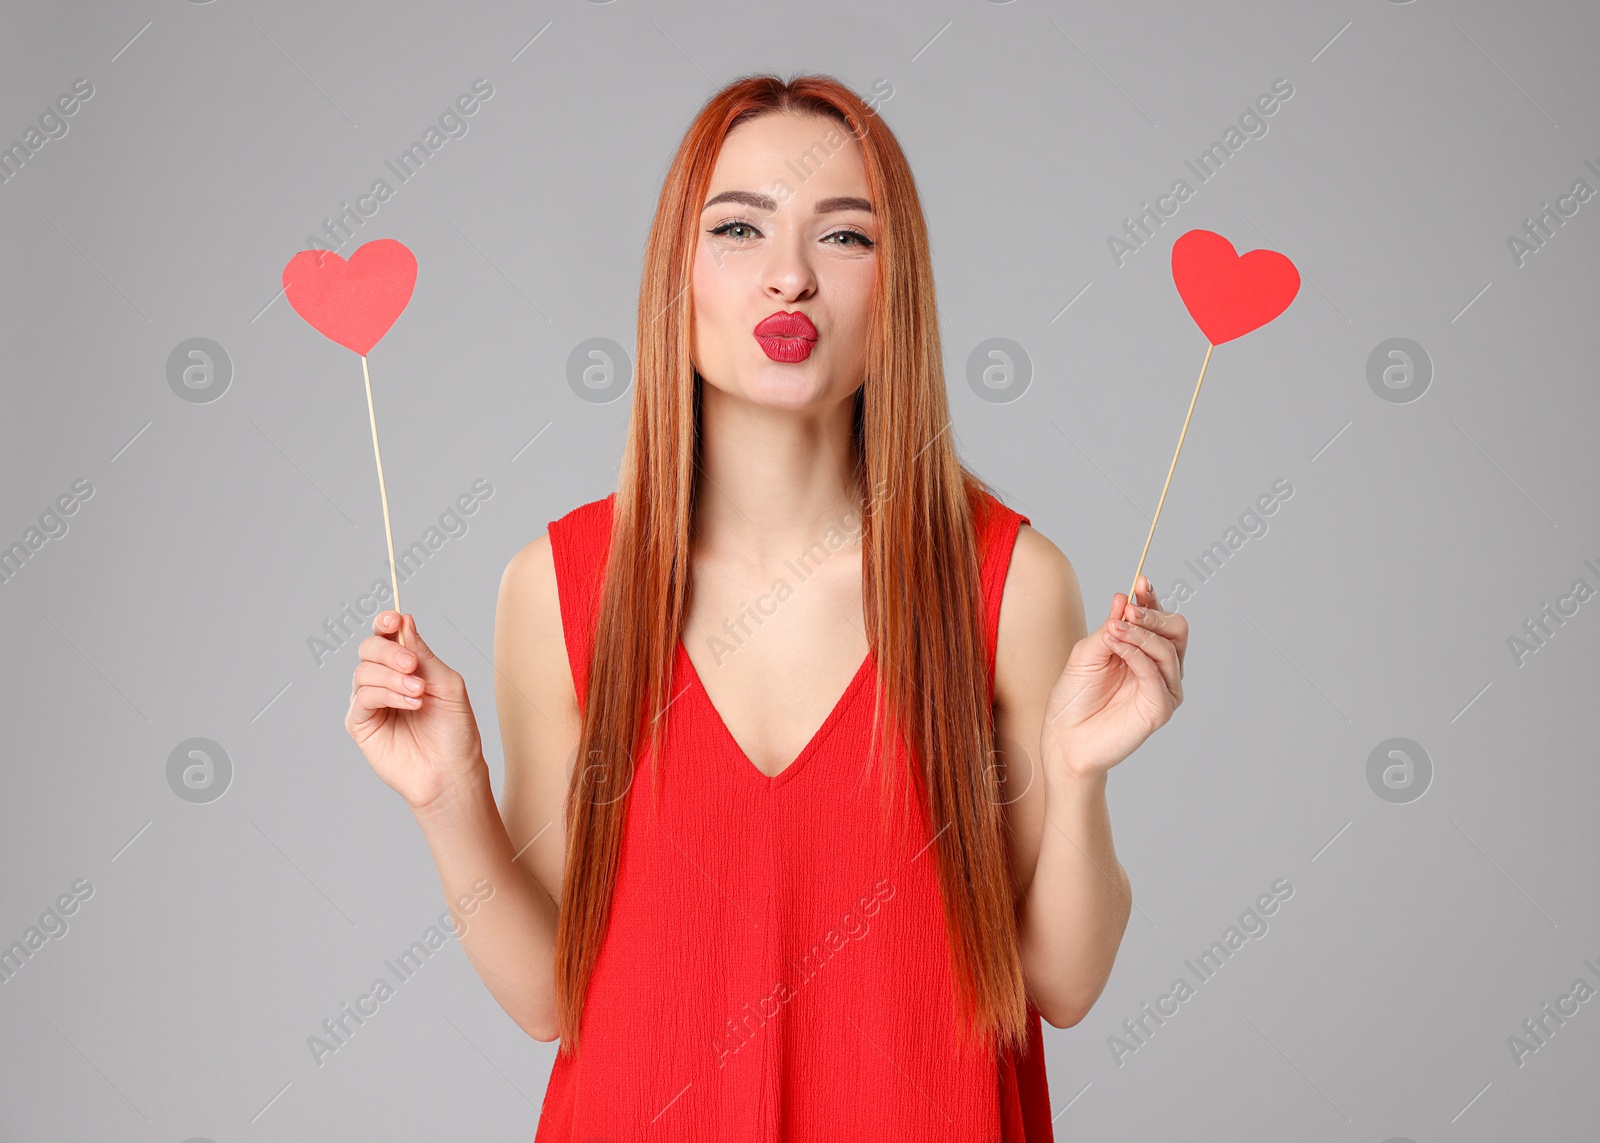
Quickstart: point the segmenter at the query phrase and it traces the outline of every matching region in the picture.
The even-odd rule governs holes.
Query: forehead
[[[789,192],[777,196],[782,200],[799,199],[804,201],[849,192],[866,197],[866,174],[858,143],[843,122],[831,117],[807,113],[769,113],[739,124],[726,136],[713,169],[707,198],[725,190],[746,190],[769,194],[782,184]]]

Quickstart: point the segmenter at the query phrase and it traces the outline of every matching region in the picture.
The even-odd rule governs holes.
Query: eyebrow
[[[737,202],[762,211],[773,212],[777,204],[771,196],[749,191],[731,190],[719,193],[707,201],[702,210],[722,202]],[[853,196],[839,196],[820,200],[816,205],[814,213],[822,214],[848,210],[859,210],[871,213],[873,208],[867,199]]]

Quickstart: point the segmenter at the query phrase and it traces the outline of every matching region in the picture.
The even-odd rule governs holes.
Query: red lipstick
[[[766,355],[772,360],[787,363],[797,363],[808,358],[819,336],[813,322],[802,312],[788,312],[778,311],[762,320],[754,329],[753,333]]]

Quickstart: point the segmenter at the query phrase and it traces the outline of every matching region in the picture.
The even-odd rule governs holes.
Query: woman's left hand
[[[1120,592],[1115,593],[1107,622],[1073,646],[1067,665],[1047,700],[1041,749],[1047,771],[1075,776],[1102,775],[1132,753],[1155,730],[1166,723],[1182,700],[1182,674],[1188,636],[1188,621],[1180,614],[1163,612],[1147,578],[1140,575],[1135,606]]]

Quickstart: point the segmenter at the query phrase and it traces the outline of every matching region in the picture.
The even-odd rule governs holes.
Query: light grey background
[[[909,152],[932,232],[954,425],[963,454],[1076,563],[1092,627],[1131,578],[1205,348],[1169,277],[1171,241],[1194,226],[1292,256],[1305,285],[1283,318],[1215,352],[1146,567],[1164,595],[1186,578],[1193,635],[1182,711],[1109,780],[1116,839],[1137,903],[1110,985],[1081,1025],[1045,1034],[1058,1139],[1489,1140],[1581,1137],[1595,1123],[1600,1003],[1587,1002],[1520,1064],[1508,1039],[1600,969],[1594,813],[1598,602],[1592,598],[1519,664],[1507,640],[1580,579],[1600,590],[1595,317],[1600,201],[1587,202],[1519,266],[1507,238],[1581,179],[1600,191],[1600,15],[1590,3],[1040,4],[313,4],[130,2],[9,5],[0,21],[0,143],[21,137],[81,77],[95,92],[0,190],[6,437],[0,543],[18,542],[78,479],[94,492],[0,590],[5,738],[0,945],[19,940],[81,878],[94,892],[0,990],[0,1139],[170,1140],[531,1139],[555,1046],[528,1040],[496,1006],[453,941],[319,1067],[306,1043],[445,909],[428,851],[405,809],[343,731],[354,644],[317,663],[306,640],[388,571],[358,358],[309,329],[277,294],[282,266],[332,214],[387,176],[396,192],[346,245],[399,237],[420,260],[416,296],[370,359],[397,546],[418,538],[480,477],[494,492],[401,592],[433,646],[467,677],[498,784],[500,757],[489,660],[496,587],[506,560],[562,512],[613,489],[630,400],[586,403],[566,383],[568,354],[590,337],[632,346],[639,258],[664,169],[693,112],[715,87],[748,71],[829,71],[864,93],[886,80],[882,112]],[[1222,970],[1120,1064],[1110,1042],[1279,878],[1295,891]],[[234,376],[217,401],[183,401],[167,382],[168,355],[196,336],[224,347]],[[234,769],[222,798],[192,803],[168,785],[168,755],[195,736],[222,745]],[[1368,355],[1394,336],[1415,340],[1434,368],[1420,400],[1388,402],[1368,384]],[[1433,768],[1424,796],[1396,804],[1368,785],[1368,755],[1397,736],[1421,745]],[[968,354],[999,336],[1024,348],[1033,378],[1017,400],[983,400],[967,382]],[[495,93],[408,183],[384,168],[482,77]],[[1185,169],[1281,77],[1295,92],[1207,184]],[[1282,478],[1295,491],[1203,586],[1186,567]],[[1106,239],[1181,176],[1196,194],[1120,267]]]

